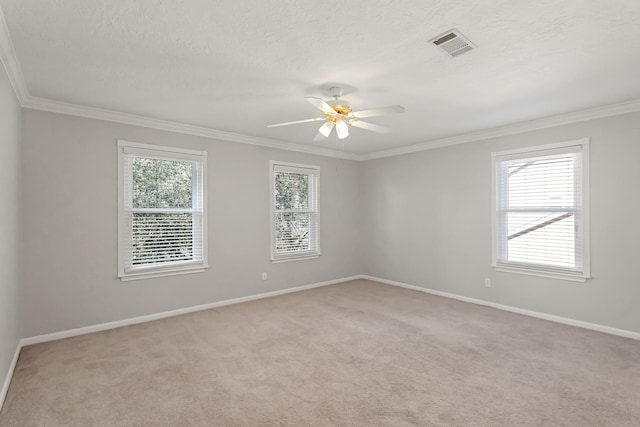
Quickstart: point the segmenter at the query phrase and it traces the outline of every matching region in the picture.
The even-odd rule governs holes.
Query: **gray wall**
[[[0,359],[0,387],[1,387],[16,349],[19,337],[19,315],[18,311],[19,301],[18,291],[19,273],[20,208],[20,162],[21,150],[20,146],[21,112],[20,107],[7,78],[4,68],[0,65],[0,201]]]
[[[359,199],[358,176],[359,166],[357,162],[196,137],[101,121],[30,110],[23,111],[23,155],[24,233],[23,246],[24,280],[22,284],[23,337],[31,336],[197,305],[355,275],[361,272],[360,252],[354,249],[358,247]],[[208,151],[208,227],[210,269],[203,273],[125,282],[117,280],[117,139],[190,148]],[[321,247],[323,255],[317,259],[271,264],[269,248],[269,159],[318,165],[321,169]],[[261,281],[261,271],[268,272],[268,281]]]
[[[635,186],[640,180],[640,114],[629,114],[516,135],[360,163],[236,143],[232,143],[26,109],[23,113],[23,280],[21,288],[22,336],[26,337],[345,277],[361,273],[484,300],[634,331],[640,331],[640,312],[636,307],[640,292],[634,266],[640,256],[640,234],[636,219],[640,201]],[[581,283],[494,272],[489,266],[491,259],[490,152],[581,138],[591,137],[591,280]],[[117,247],[117,176],[115,140],[120,139],[208,150],[209,154],[208,188],[210,269],[205,273],[121,283],[116,277]],[[268,163],[271,159],[321,165],[322,258],[274,265],[269,259]],[[483,287],[484,277],[492,278],[492,288]],[[269,281],[260,281],[260,272],[268,271]]]
[[[640,332],[640,279],[636,268],[640,259],[640,229],[638,222],[640,201],[640,113],[634,113],[477,142],[366,162],[362,168],[364,222],[362,247],[367,248],[363,273],[391,280],[564,317]],[[581,283],[496,272],[491,269],[491,152],[514,148],[572,140],[584,137],[591,137],[591,265],[592,279]],[[484,288],[484,277],[492,278],[492,287]]]

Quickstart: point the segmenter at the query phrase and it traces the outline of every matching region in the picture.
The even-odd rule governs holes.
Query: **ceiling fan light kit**
[[[329,90],[334,99],[330,101],[326,102],[320,98],[314,97],[306,97],[305,99],[323,113],[325,117],[320,117],[297,121],[268,125],[268,127],[276,127],[316,121],[323,121],[325,122],[319,129],[314,141],[318,141],[329,136],[335,126],[337,136],[340,140],[349,137],[349,125],[378,133],[388,133],[391,129],[360,120],[363,118],[402,113],[405,111],[404,107],[397,105],[353,112],[350,103],[340,99],[344,91],[339,87],[331,87]]]
[[[336,125],[336,129],[337,135],[339,139],[344,139],[349,136],[349,129],[347,123],[343,120],[337,120]]]

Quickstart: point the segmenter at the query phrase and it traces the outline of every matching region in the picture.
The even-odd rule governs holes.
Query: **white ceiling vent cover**
[[[462,35],[459,31],[453,29],[429,41],[432,44],[443,51],[448,55],[452,57],[456,57],[464,53],[476,48],[476,46]]]

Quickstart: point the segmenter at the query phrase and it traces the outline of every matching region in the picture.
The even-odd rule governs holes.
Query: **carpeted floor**
[[[0,420],[2,426],[433,426],[640,426],[640,342],[362,280],[140,324],[23,348]]]

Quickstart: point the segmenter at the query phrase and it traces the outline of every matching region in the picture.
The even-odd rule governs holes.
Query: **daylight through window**
[[[586,203],[586,168],[588,156],[588,140],[493,154],[495,184],[494,189],[494,267],[528,271],[540,274],[583,279],[588,277],[588,236]]]
[[[206,162],[206,153],[119,141],[120,159],[122,171],[120,191],[121,205],[120,219],[119,274],[122,279],[153,276],[203,269],[206,265],[204,198],[204,177]]]
[[[271,207],[272,229],[272,260],[286,260],[313,257],[320,255],[319,242],[319,209],[318,202],[319,168],[314,166],[299,165],[284,163],[271,162],[271,184],[272,190]]]

